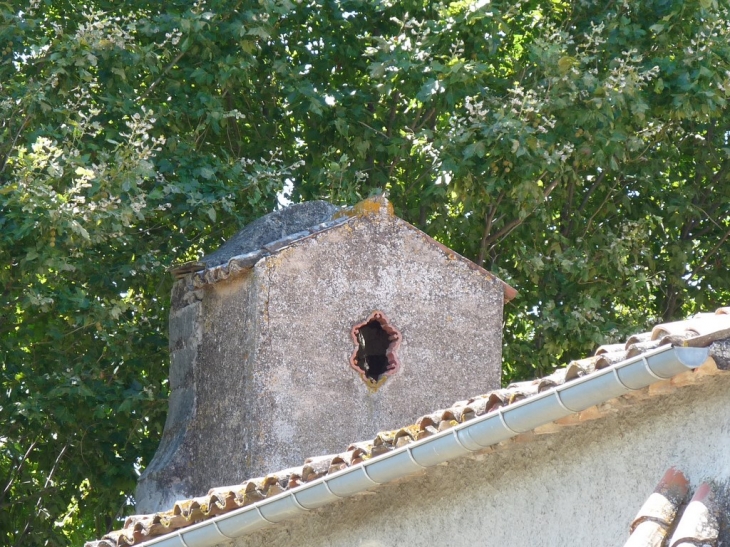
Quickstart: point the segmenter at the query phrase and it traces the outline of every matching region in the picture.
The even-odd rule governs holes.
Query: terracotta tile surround
[[[398,358],[397,350],[401,343],[402,337],[401,333],[395,326],[391,325],[384,313],[380,311],[374,311],[363,321],[353,326],[351,330],[351,337],[355,346],[349,362],[352,368],[359,373],[363,381],[369,386],[375,387],[383,378],[376,380],[371,379],[366,375],[366,371],[357,364],[358,350],[358,335],[361,329],[372,321],[376,321],[388,336],[390,343],[387,349],[386,354],[388,365],[386,370],[381,376],[389,376],[395,374],[400,366],[400,362]]]

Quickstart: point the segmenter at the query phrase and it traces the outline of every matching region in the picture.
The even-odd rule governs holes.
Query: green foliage
[[[168,264],[195,258],[277,204],[277,194],[290,184],[292,200],[322,198],[348,205],[378,190],[388,190],[398,214],[514,285],[520,294],[506,309],[505,381],[542,374],[626,333],[729,301],[730,282],[725,274],[730,233],[730,28],[727,2],[651,0],[623,4],[580,2],[405,2],[361,0],[130,2],[36,0],[0,4],[0,282],[3,311],[0,323],[0,543],[10,545],[61,545],[99,536],[130,512],[137,467],[148,464],[158,442],[166,412]]]

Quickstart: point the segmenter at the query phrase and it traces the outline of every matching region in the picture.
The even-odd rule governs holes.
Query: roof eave
[[[708,359],[710,348],[664,346],[650,352],[634,357],[510,405],[493,411],[432,436],[289,490],[278,495],[140,544],[145,547],[210,547],[226,540],[237,538],[346,497],[361,493],[377,485],[388,483],[441,463],[484,449],[541,426],[633,391],[642,389],[701,366]]]

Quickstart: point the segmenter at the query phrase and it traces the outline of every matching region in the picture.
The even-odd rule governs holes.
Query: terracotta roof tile
[[[719,531],[719,517],[720,509],[716,501],[715,495],[708,483],[702,483],[698,488],[689,504],[683,513],[669,543],[669,547],[678,547],[688,545],[716,546],[718,541]]]
[[[689,491],[689,482],[682,472],[674,468],[670,468],[666,472],[653,492],[643,505],[630,527],[630,537],[624,547],[641,547],[662,546],[675,518]]]
[[[625,350],[632,345],[639,343],[650,341],[652,338],[652,332],[645,332],[643,333],[638,333],[633,335],[628,338],[624,346]]]
[[[662,343],[661,338],[656,340],[651,340],[643,342],[639,342],[629,345],[626,352],[627,358],[633,357],[654,349],[658,348]]]
[[[723,311],[726,308],[721,308],[715,313],[706,313],[698,314],[692,318],[687,320],[664,324],[656,326],[652,331],[652,340],[660,339],[666,336],[676,336],[686,338],[709,334],[720,329],[730,328],[730,315]]]
[[[596,351],[594,355],[602,355],[608,353],[612,353],[621,352],[625,350],[625,343],[618,343],[616,344],[609,344],[600,346]]]
[[[342,453],[311,458],[304,461],[302,465],[248,480],[236,485],[211,489],[206,495],[176,502],[171,510],[151,515],[139,515],[128,518],[122,529],[107,534],[99,541],[86,543],[87,547],[121,547],[133,545],[274,496],[320,478],[387,453],[407,444],[421,440],[465,422],[591,374],[612,364],[627,360],[632,352],[643,352],[650,347],[672,343],[676,334],[697,333],[696,338],[682,339],[682,345],[692,345],[696,339],[710,345],[730,324],[730,307],[725,307],[712,314],[702,314],[687,320],[659,326],[651,332],[632,336],[623,345],[615,344],[600,347],[595,356],[575,361],[545,377],[530,381],[512,383],[506,388],[496,390],[454,403],[451,407],[432,412],[397,430],[379,432],[374,439],[352,443]],[[622,407],[652,396],[700,381],[705,377],[730,368],[730,356],[727,362],[709,360],[697,369],[653,385],[648,389],[633,392],[598,406],[591,407],[542,426],[516,440],[530,440],[536,434],[552,433],[560,428],[599,418]],[[636,533],[648,535],[666,533],[670,516],[677,512],[686,480],[679,471],[669,470],[632,525],[632,539]],[[701,506],[697,505],[687,515],[690,520],[682,530],[695,526],[702,519]],[[697,504],[706,503],[709,498],[700,488]],[[659,333],[652,344],[646,344],[655,333]]]
[[[655,490],[643,505],[630,527],[630,536],[624,547],[685,547],[694,546],[713,547],[717,545],[720,526],[720,508],[710,484],[703,483],[698,487],[689,504],[685,506],[686,500],[690,490],[689,482],[682,472],[674,468],[670,468],[665,473]],[[674,531],[668,544],[665,539],[673,529]]]
[[[628,353],[625,349],[620,351],[616,351],[603,353],[596,356],[597,358],[595,365],[596,370],[599,370],[620,362],[628,358]]]

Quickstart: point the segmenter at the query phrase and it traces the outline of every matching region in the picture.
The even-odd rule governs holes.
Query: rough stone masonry
[[[210,487],[232,484],[302,463],[308,457],[344,451],[350,442],[372,438],[379,431],[397,428],[428,412],[500,386],[503,303],[515,293],[499,279],[440,244],[393,214],[391,205],[383,198],[374,198],[345,210],[321,201],[291,206],[258,219],[197,265],[180,268],[173,291],[170,318],[170,347],[171,355],[169,412],[162,441],[154,458],[140,478],[136,495],[138,513],[150,513],[172,506],[175,500],[205,494]],[[377,356],[382,367],[369,369]]]

